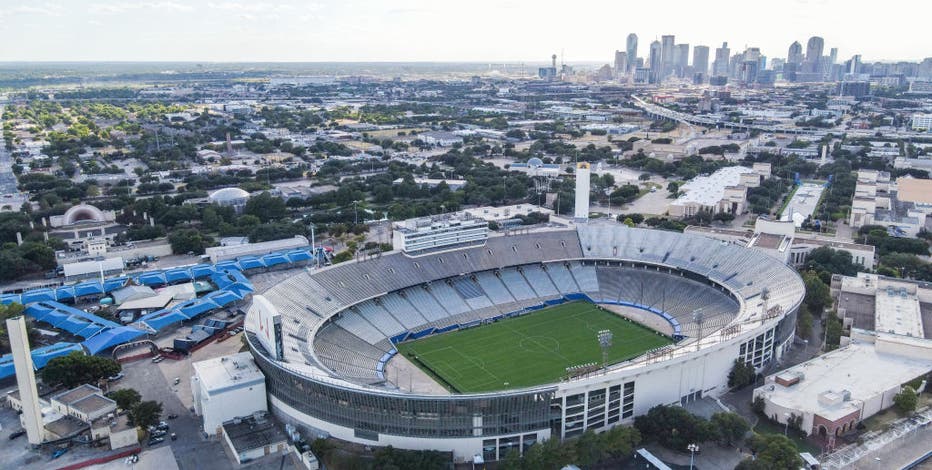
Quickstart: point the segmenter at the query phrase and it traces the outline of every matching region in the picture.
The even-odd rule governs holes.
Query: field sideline
[[[526,387],[559,381],[566,373],[567,367],[588,363],[599,363],[603,359],[596,335],[599,330],[611,330],[615,336],[607,358],[610,364],[636,357],[646,351],[672,343],[671,339],[613,313],[603,310],[589,302],[577,301],[551,307],[515,318],[510,318],[491,324],[429,337],[399,344],[397,350],[453,391],[462,393],[483,392]]]

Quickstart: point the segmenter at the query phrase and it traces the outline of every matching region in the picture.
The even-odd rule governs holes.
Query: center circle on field
[[[522,338],[519,342],[519,345],[523,350],[534,353],[541,352],[552,352],[560,350],[560,344],[558,340],[548,336],[530,336]]]

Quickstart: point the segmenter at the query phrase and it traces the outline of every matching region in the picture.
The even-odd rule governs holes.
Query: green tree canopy
[[[139,427],[146,427],[158,424],[160,420],[162,411],[162,404],[155,401],[141,401],[133,406],[129,413],[135,425]]]
[[[109,397],[114,400],[119,408],[125,410],[130,410],[141,401],[141,395],[135,389],[129,388],[121,389],[110,392]]]
[[[60,385],[69,388],[88,383],[95,383],[104,378],[112,376],[121,371],[121,365],[117,362],[106,357],[84,355],[78,352],[72,352],[70,354],[52,359],[42,370],[41,374],[44,382],[50,385]]]

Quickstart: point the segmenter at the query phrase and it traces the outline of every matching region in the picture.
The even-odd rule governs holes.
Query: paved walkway
[[[901,468],[932,449],[932,407],[928,407],[909,418],[904,418],[895,422],[885,432],[869,432],[862,435],[862,444],[852,444],[838,449],[823,459],[822,468],[826,470],[855,468],[862,469],[882,469]]]

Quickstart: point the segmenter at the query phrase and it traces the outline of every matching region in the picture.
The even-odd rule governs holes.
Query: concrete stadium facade
[[[256,338],[258,310],[251,307],[246,320],[247,342],[266,378],[271,409],[279,418],[314,433],[367,445],[452,452],[456,461],[467,461],[480,454],[486,461],[502,459],[512,448],[521,452],[545,439],[574,437],[591,428],[599,432],[631,421],[658,404],[677,404],[724,393],[733,362],[739,358],[760,368],[779,358],[793,343],[796,313],[804,295],[804,285],[795,271],[758,251],[696,235],[628,228],[620,224],[591,222],[571,230],[552,230],[489,238],[485,246],[446,250],[413,257],[398,253],[298,274],[265,291],[263,306],[282,316],[284,358],[275,361]],[[677,343],[580,378],[529,388],[481,394],[420,394],[403,391],[380,372],[393,355],[395,342],[424,334],[433,334],[531,311],[545,304],[578,298],[638,309],[671,323]],[[441,305],[441,313],[429,311],[431,305]],[[421,326],[410,319],[417,316],[425,321]]]

